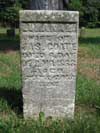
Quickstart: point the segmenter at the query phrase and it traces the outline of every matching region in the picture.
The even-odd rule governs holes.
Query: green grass
[[[79,106],[79,104],[83,104],[91,107],[98,107],[96,106],[100,107],[100,85],[97,84],[96,81],[90,79],[83,76],[84,75],[79,74],[77,79],[77,83],[76,98],[76,102]]]
[[[96,28],[98,29],[85,29],[84,32],[83,37],[86,38],[93,38],[97,37],[100,38],[100,28]],[[90,41],[91,41],[91,40],[90,39]]]
[[[3,88],[3,87],[8,88],[10,89],[15,88],[15,90],[20,89],[21,87],[21,76],[20,69],[21,71],[20,62],[20,57],[19,52],[18,52],[2,53],[1,51],[0,56],[0,66],[2,66],[0,69],[0,87]]]
[[[20,56],[19,49],[19,44],[18,29],[17,32],[17,36],[14,38],[8,38],[5,34],[5,29],[1,28],[0,31],[0,133],[24,133],[22,132],[29,133],[99,133],[100,131],[100,29],[86,29],[85,32],[84,36],[79,40],[79,44],[78,65],[77,88],[76,91],[76,100],[75,119],[73,120],[64,119],[58,120],[52,120],[52,118],[45,119],[45,116],[42,121],[41,117],[37,120],[32,119],[26,120],[23,119],[22,104],[23,106],[22,100],[21,87],[22,89],[21,78]]]
[[[79,116],[74,120],[58,120],[52,121],[52,119],[45,120],[45,122],[42,122],[38,120],[37,121],[33,120],[26,120],[26,121],[22,119],[18,119],[15,117],[10,117],[4,121],[5,120],[0,120],[0,129],[1,129],[0,131],[4,133],[24,133],[22,132],[29,133],[99,133],[100,119],[96,118],[97,119],[93,119],[92,116],[88,115],[83,116],[85,115],[84,114],[80,116]]]

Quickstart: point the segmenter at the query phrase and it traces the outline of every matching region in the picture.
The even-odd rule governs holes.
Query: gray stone
[[[31,10],[62,10],[67,9],[64,7],[68,7],[69,0],[30,0],[30,6]]]
[[[40,112],[44,112],[47,118],[49,116],[58,117],[69,117],[73,118],[74,114],[75,98],[75,94],[77,66],[77,61],[78,39],[78,32],[79,14],[78,12],[66,11],[20,11],[20,24],[21,42],[21,46],[20,44],[21,50],[22,70],[23,92],[24,114],[25,118],[32,117],[38,117]]]

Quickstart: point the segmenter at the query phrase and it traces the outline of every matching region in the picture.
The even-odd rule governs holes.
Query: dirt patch
[[[90,50],[86,47],[79,47],[78,52],[78,57],[82,58],[86,58],[90,57],[89,54]]]
[[[75,112],[77,113],[82,112],[86,113],[84,112],[91,113],[95,113],[97,111],[96,108],[91,107],[84,105],[76,105],[75,108]]]
[[[85,76],[95,80],[99,83],[100,81],[100,58],[91,57],[88,55],[88,51],[87,48],[81,48],[79,49],[78,64],[78,72]]]

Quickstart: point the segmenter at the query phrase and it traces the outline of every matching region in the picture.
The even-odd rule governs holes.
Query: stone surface
[[[25,118],[30,117],[38,117],[38,116],[40,112],[44,112],[47,118],[48,116],[61,117],[73,117],[74,115],[75,98],[75,94],[77,66],[77,60],[78,38],[78,24],[79,16],[78,12],[66,11],[20,11],[20,24],[21,42],[21,46],[20,44],[21,50],[22,70],[23,92],[23,99],[24,105],[23,109]]]

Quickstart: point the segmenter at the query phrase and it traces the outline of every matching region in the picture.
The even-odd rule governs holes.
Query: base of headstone
[[[26,118],[31,117],[39,117],[39,112],[44,112],[45,116],[48,117],[50,116],[55,117],[67,117],[72,118],[74,117],[75,97],[76,80],[77,68],[77,61],[78,39],[78,33],[79,13],[75,11],[42,11],[44,10],[31,11],[25,10],[27,11],[20,11],[20,24],[21,42],[21,46],[20,44],[21,50],[22,72],[23,90],[22,88],[23,94],[23,101],[24,105],[23,110],[25,119]]]

